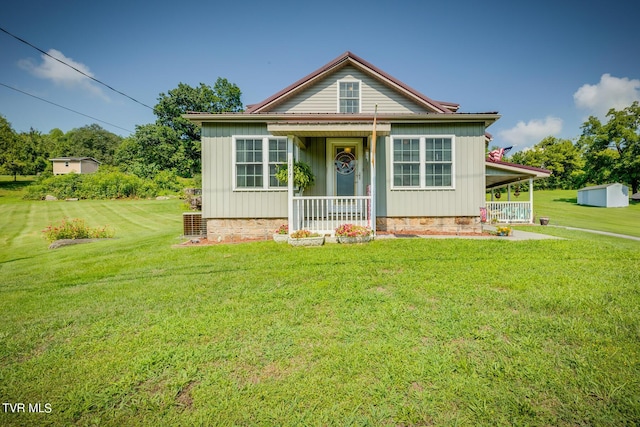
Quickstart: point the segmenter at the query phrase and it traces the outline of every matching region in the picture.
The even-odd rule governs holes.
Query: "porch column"
[[[533,224],[534,222],[533,203],[533,178],[529,178],[529,193],[530,211],[530,215],[529,222]]]
[[[371,229],[375,237],[376,233],[376,168],[376,164],[375,160],[376,152],[376,142],[378,141],[373,141],[373,138],[377,138],[375,131],[373,132],[371,144],[369,144],[370,158],[370,215]]]
[[[293,136],[289,135],[287,138],[287,155],[288,177],[287,181],[288,185],[287,200],[288,222],[288,227],[289,233],[295,232],[294,228],[294,207],[293,200],[294,176],[293,145]]]

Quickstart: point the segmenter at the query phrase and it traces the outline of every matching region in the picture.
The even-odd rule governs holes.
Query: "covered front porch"
[[[483,220],[490,223],[529,224],[534,223],[534,197],[533,184],[534,180],[550,177],[550,172],[543,169],[499,161],[495,162],[486,160],[486,190],[490,192],[490,199],[486,203]],[[512,188],[519,189],[522,184],[528,184],[528,201],[512,200],[512,195],[520,191],[512,192]],[[497,195],[501,198],[500,190],[507,188],[506,200],[497,201]]]
[[[376,230],[375,199],[375,145],[372,139],[389,135],[391,127],[389,123],[377,123],[375,135],[371,121],[366,122],[276,123],[267,124],[270,134],[287,136],[289,149],[287,154],[288,176],[288,224],[290,233],[304,229],[320,234],[333,236],[337,228],[344,224],[352,224],[370,228],[374,234]],[[303,161],[310,166],[315,176],[315,185],[300,194],[293,184],[293,164],[298,161]]]

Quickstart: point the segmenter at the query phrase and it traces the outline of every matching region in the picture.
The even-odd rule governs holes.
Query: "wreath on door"
[[[342,151],[335,156],[334,161],[335,169],[339,174],[348,175],[354,172],[356,165],[356,160],[354,154],[350,152]]]

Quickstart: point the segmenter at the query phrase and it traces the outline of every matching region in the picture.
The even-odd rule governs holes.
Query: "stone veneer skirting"
[[[377,230],[384,232],[406,234],[423,232],[430,233],[434,232],[451,233],[482,233],[481,217],[477,217],[378,217],[376,220]]]
[[[207,240],[217,242],[239,242],[247,240],[266,240],[271,239],[275,231],[283,224],[288,224],[287,218],[257,218],[253,219],[239,218],[231,219],[207,219]]]
[[[378,217],[376,221],[377,230],[383,232],[405,234],[425,232],[423,233],[482,233],[481,217],[477,217]],[[263,218],[249,219],[235,218],[233,219],[207,219],[207,239],[211,241],[224,242],[239,242],[247,240],[271,240],[274,231],[287,222],[287,218]]]

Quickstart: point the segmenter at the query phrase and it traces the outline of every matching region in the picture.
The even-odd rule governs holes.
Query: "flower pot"
[[[296,238],[288,237],[288,243],[292,246],[305,246],[303,247],[312,246],[320,246],[324,244],[324,236],[320,236],[318,237]]]
[[[347,244],[351,244],[366,243],[370,241],[371,240],[371,236],[359,236],[355,237],[341,236],[337,236],[337,239],[338,243]]]
[[[273,239],[275,242],[282,243],[287,242],[289,237],[288,234],[273,234]]]
[[[544,226],[548,225],[549,221],[549,217],[540,217],[540,225],[546,225]]]

